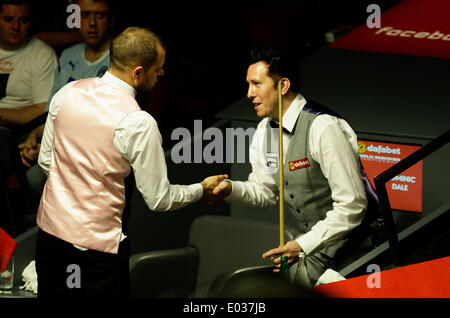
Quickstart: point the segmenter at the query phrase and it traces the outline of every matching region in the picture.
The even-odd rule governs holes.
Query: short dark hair
[[[26,5],[30,7],[30,12],[32,12],[33,6],[33,1],[31,0],[0,0],[0,12],[1,12],[3,8],[2,5]]]
[[[109,13],[113,15],[116,14],[117,8],[117,4],[116,0],[91,0],[94,2],[106,2],[108,5],[108,9]],[[78,4],[79,0],[73,0],[72,3],[74,4]]]
[[[291,83],[290,90],[296,93],[299,93],[301,88],[301,70],[299,62],[290,54],[277,49],[259,46],[250,51],[250,64],[253,64],[262,61],[268,64],[268,75],[274,80],[275,86],[281,77],[285,77],[289,79]]]
[[[157,45],[161,45],[164,49],[166,48],[161,38],[157,35],[146,28],[136,27],[129,27],[112,40],[110,47],[110,61],[111,65],[122,71],[127,67],[130,67],[136,65],[141,65],[145,68],[150,67],[155,63],[157,56]]]

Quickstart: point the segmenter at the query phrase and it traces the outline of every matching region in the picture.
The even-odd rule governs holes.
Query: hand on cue
[[[263,259],[269,258],[273,262],[276,267],[273,272],[279,272],[279,269],[281,261],[281,256],[284,255],[288,256],[288,263],[290,264],[297,261],[299,253],[303,251],[301,247],[296,240],[292,240],[294,241],[289,241],[283,246],[269,250],[262,255]]]

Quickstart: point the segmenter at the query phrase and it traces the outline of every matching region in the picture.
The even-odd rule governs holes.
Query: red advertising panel
[[[364,140],[358,140],[360,158],[367,176],[374,186],[374,177],[386,170],[414,152],[418,150],[421,146],[398,144]],[[422,173],[423,167],[422,160],[386,183],[386,188],[389,198],[391,209],[418,212],[422,212]]]
[[[379,27],[370,28],[366,23],[358,27],[333,43],[328,47],[336,48],[406,55],[410,55],[443,58],[450,58],[450,1],[446,0],[404,0],[381,14]],[[372,11],[367,12],[368,19]]]

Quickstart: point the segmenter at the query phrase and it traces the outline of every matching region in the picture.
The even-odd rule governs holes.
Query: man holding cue
[[[247,181],[222,181],[213,192],[217,199],[225,198],[226,201],[248,209],[262,209],[276,204],[279,198],[278,148],[272,142],[278,139],[278,130],[279,108],[278,84],[280,83],[282,98],[282,130],[284,169],[284,199],[290,211],[297,221],[298,229],[301,235],[294,240],[264,253],[262,258],[270,258],[278,268],[281,255],[286,255],[290,264],[295,262],[301,252],[306,254],[305,262],[308,275],[312,286],[328,267],[339,249],[347,240],[349,233],[360,225],[368,208],[368,197],[372,198],[374,193],[367,180],[360,164],[358,152],[357,137],[350,125],[337,114],[326,108],[311,101],[307,101],[300,93],[300,68],[296,60],[273,49],[258,49],[252,52],[252,59],[247,72],[248,92],[247,96],[253,103],[257,116],[263,119],[258,125],[249,150],[252,169]]]
[[[189,185],[171,185],[167,177],[167,169],[159,131],[155,119],[145,111],[141,111],[135,99],[136,92],[150,90],[164,73],[165,48],[160,37],[144,28],[130,27],[113,39],[110,48],[110,69],[100,78],[88,78],[68,83],[56,93],[51,102],[42,140],[38,163],[48,176],[38,211],[37,222],[39,229],[36,246],[36,269],[38,276],[38,297],[106,297],[129,296],[129,245],[122,219],[125,203],[125,179],[133,168],[137,189],[141,192],[148,207],[154,211],[165,211],[179,209],[207,195],[227,175],[211,176],[200,183]],[[78,266],[81,276],[81,286],[68,286],[67,281],[72,266]]]

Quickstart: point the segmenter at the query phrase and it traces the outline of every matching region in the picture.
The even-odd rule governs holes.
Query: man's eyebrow
[[[4,15],[1,17],[6,18],[15,18],[16,16],[10,15]],[[19,18],[30,18],[30,16],[28,15],[21,15],[23,16],[18,16],[16,17]]]

